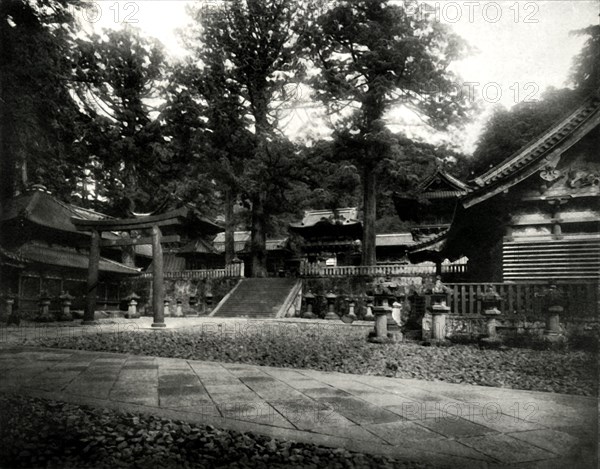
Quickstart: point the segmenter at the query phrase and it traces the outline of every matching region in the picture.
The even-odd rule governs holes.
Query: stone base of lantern
[[[450,307],[444,304],[435,303],[431,308],[431,335],[429,341],[433,343],[443,343],[447,342],[446,335],[447,330],[446,327],[446,316],[450,311]]]
[[[340,317],[335,313],[330,311],[329,313],[328,311],[324,318],[326,320],[340,320]]]
[[[548,342],[557,343],[564,342],[565,338],[560,328],[560,314],[564,313],[564,308],[561,306],[552,306],[548,308],[548,315],[546,323],[546,330],[545,328],[543,339]]]
[[[302,318],[307,319],[315,319],[316,317],[316,316],[313,312],[309,311],[306,311],[301,314],[301,316]]]
[[[496,347],[502,345],[503,341],[501,337],[497,334],[496,325],[496,317],[502,313],[496,308],[494,307],[489,309],[484,310],[483,314],[487,317],[487,337],[480,339],[481,345],[491,347]]]
[[[402,339],[402,335],[399,329],[390,331],[388,329],[388,315],[391,315],[391,308],[388,306],[377,306],[373,308],[375,319],[375,329],[371,331],[367,339],[369,342],[382,344],[398,342]]]
[[[374,331],[370,331],[370,332],[367,338],[367,342],[378,344],[389,344],[401,342],[403,337],[401,333],[394,333],[388,332],[386,337],[378,337]]]
[[[182,305],[182,303],[177,301],[175,309],[173,313],[173,317],[184,317]]]

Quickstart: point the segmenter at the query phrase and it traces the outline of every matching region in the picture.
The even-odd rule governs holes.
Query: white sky
[[[464,151],[471,152],[482,124],[496,105],[508,107],[526,99],[537,99],[548,86],[563,87],[567,79],[572,58],[581,48],[584,38],[570,35],[570,31],[598,23],[598,0],[565,0],[531,1],[502,0],[498,1],[428,1],[429,9],[414,0],[411,9],[417,14],[427,14],[446,24],[451,24],[454,30],[476,48],[477,53],[452,66],[469,85],[458,84],[465,93],[469,93],[469,86],[475,90],[475,99],[482,103],[484,110],[476,122],[469,124],[461,134],[459,143]],[[160,40],[173,58],[183,57],[185,53],[176,34],[176,29],[185,27],[189,20],[185,12],[186,3],[200,4],[202,0],[191,1],[175,0],[149,0],[123,1],[101,0],[93,3],[94,9],[87,18],[97,31],[102,27],[117,28],[128,22]],[[388,121],[393,130],[401,129],[413,136],[418,136],[437,144],[444,136],[430,134],[403,112],[389,112]],[[298,109],[289,117],[286,132],[295,136],[318,132],[318,122],[308,110]],[[204,0],[204,4],[216,2]],[[484,86],[487,94],[482,96]]]

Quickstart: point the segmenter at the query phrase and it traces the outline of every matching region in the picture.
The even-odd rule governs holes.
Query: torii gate
[[[166,327],[164,319],[164,285],[163,256],[161,243],[177,242],[181,239],[178,235],[162,236],[161,226],[181,224],[190,214],[192,210],[188,208],[182,208],[164,214],[125,219],[86,220],[72,217],[71,220],[78,230],[91,232],[91,243],[89,257],[86,306],[82,324],[87,325],[94,324],[94,316],[97,299],[97,289],[99,273],[100,247],[130,246],[146,244],[152,244],[153,270],[153,320],[152,327]],[[127,232],[150,229],[152,233],[151,237],[130,238],[101,240],[101,231],[122,231]]]

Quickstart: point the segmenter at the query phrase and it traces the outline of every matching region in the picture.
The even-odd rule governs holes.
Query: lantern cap
[[[75,297],[69,294],[68,291],[62,291],[60,295],[59,294],[59,299],[64,301],[67,300],[69,301],[74,299]]]

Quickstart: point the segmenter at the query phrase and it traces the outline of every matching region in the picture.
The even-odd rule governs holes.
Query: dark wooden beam
[[[137,218],[119,219],[87,220],[74,217],[70,219],[79,231],[89,231],[94,229],[100,231],[124,231],[153,228],[155,226],[163,226],[177,224],[181,224],[182,219],[188,217],[190,209],[186,208],[182,208],[173,211],[158,215]]]
[[[131,238],[109,239],[103,240],[99,243],[101,247],[115,247],[124,246],[147,245],[152,244],[153,240],[153,237],[142,237],[138,238]],[[171,235],[169,236],[165,236],[161,238],[161,243],[173,243],[182,241],[180,235]]]

